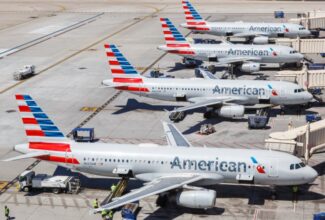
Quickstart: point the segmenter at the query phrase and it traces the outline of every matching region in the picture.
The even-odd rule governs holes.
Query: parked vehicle
[[[35,175],[35,172],[30,170],[25,170],[19,177],[19,187],[20,191],[29,192],[29,191],[38,189],[39,190],[50,190],[54,193],[57,194],[62,192],[69,193],[78,193],[78,192],[80,188],[80,183],[79,179],[73,176],[50,176],[46,174],[39,174]]]
[[[35,66],[33,65],[25,65],[24,67],[13,74],[14,79],[16,80],[20,80],[25,79],[34,75],[35,73]]]

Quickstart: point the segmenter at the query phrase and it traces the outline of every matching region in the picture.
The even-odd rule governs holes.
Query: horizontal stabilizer
[[[32,158],[42,156],[46,156],[51,155],[47,152],[31,152],[33,153],[29,153],[14,157],[3,160],[2,161],[6,162],[18,160]]]

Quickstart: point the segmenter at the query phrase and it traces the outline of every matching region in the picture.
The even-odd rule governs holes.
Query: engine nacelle
[[[231,105],[227,106],[223,106],[220,108],[215,110],[215,112],[218,116],[226,118],[240,118],[244,116],[244,113],[245,109],[243,105]]]
[[[212,208],[215,206],[216,195],[216,191],[212,190],[192,190],[190,191],[183,191],[177,194],[176,199],[176,201],[177,205],[189,208],[201,209]]]
[[[253,42],[253,44],[268,44],[269,42],[269,38],[265,36],[257,36],[259,37],[254,37]]]
[[[244,72],[250,73],[257,72],[260,70],[260,63],[256,63],[250,62],[252,63],[243,63],[240,68],[241,71]]]

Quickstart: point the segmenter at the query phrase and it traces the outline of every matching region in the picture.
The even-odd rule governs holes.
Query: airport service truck
[[[73,176],[52,176],[45,174],[39,174],[35,175],[35,172],[30,170],[25,170],[19,177],[19,188],[21,191],[28,192],[32,190],[49,190],[56,194],[63,192],[68,193],[78,193],[78,192],[80,188],[80,180],[77,178]]]
[[[13,74],[14,79],[16,80],[20,80],[25,79],[34,75],[35,73],[35,66],[33,65],[25,65],[24,67]]]

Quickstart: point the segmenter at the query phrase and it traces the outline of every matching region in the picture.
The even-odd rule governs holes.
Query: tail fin
[[[210,30],[208,26],[207,28],[207,23],[196,10],[188,0],[182,0],[183,10],[184,8],[185,17],[187,24],[187,28],[194,30],[201,31],[205,31]]]
[[[30,143],[50,142],[54,143],[61,142],[69,142],[71,139],[66,138],[62,132],[58,129],[50,119],[42,110],[32,98],[31,96],[18,94],[17,93],[16,98],[18,105],[19,111],[21,115],[23,124],[24,124],[27,137]]]
[[[190,44],[186,41],[185,37],[181,34],[173,24],[168,18],[160,18],[160,19],[162,26],[163,32],[167,46],[171,47],[173,46],[182,47],[190,47]]]
[[[108,63],[110,67],[113,79],[113,82],[128,83],[133,83],[131,82],[137,83],[142,82],[142,78],[143,78],[137,71],[128,61],[114,44],[105,44],[107,59],[108,57]]]

